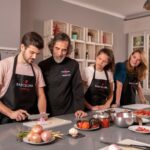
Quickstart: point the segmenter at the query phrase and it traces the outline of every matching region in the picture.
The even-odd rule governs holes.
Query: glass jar
[[[106,128],[108,128],[110,125],[110,119],[108,114],[106,113],[102,113],[104,114],[100,114],[99,116],[101,127]]]

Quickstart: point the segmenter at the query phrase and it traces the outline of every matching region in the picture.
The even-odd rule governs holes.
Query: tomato
[[[135,129],[137,130],[136,131],[146,132],[150,132],[150,130],[144,127],[139,127]]]
[[[90,127],[90,123],[88,121],[84,121],[82,124],[82,129],[89,129]]]
[[[77,126],[78,128],[82,128],[83,121],[82,123],[82,121],[78,121],[80,122],[77,122]]]

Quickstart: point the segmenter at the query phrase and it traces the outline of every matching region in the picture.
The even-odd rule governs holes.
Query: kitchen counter
[[[65,134],[62,139],[58,139],[53,143],[45,145],[32,145],[22,142],[18,142],[16,139],[16,134],[18,133],[18,129],[21,128],[24,130],[27,130],[27,127],[23,126],[22,123],[14,123],[2,125],[0,125],[0,150],[11,150],[9,149],[18,150],[67,150],[99,150],[97,149],[107,146],[104,144],[100,143],[100,139],[116,142],[125,139],[131,139],[143,142],[149,144],[150,134],[144,134],[136,133],[131,131],[126,128],[121,128],[117,127],[114,125],[112,125],[108,128],[103,128],[98,130],[92,131],[78,131],[81,133],[85,135],[85,137],[75,139],[66,135],[68,134],[68,130],[74,125],[76,121],[73,114],[71,114],[67,115],[59,116],[59,118],[68,119],[68,120],[72,120],[73,123],[57,127],[52,129],[52,130],[56,131],[60,131]]]

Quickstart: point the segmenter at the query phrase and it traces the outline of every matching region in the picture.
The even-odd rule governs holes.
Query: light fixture
[[[144,4],[143,8],[147,9],[145,10],[150,10],[150,0],[146,0],[146,2]]]

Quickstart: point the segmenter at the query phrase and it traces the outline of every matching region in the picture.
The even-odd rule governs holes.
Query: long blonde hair
[[[126,68],[127,66],[127,71],[130,73],[138,75],[137,76],[139,81],[141,81],[146,78],[147,72],[147,60],[145,56],[145,54],[143,50],[138,49],[134,51],[133,51],[131,55],[130,55],[128,60],[127,63]],[[132,55],[136,53],[139,53],[141,57],[141,61],[139,65],[137,67],[133,68],[130,64],[130,60]]]

